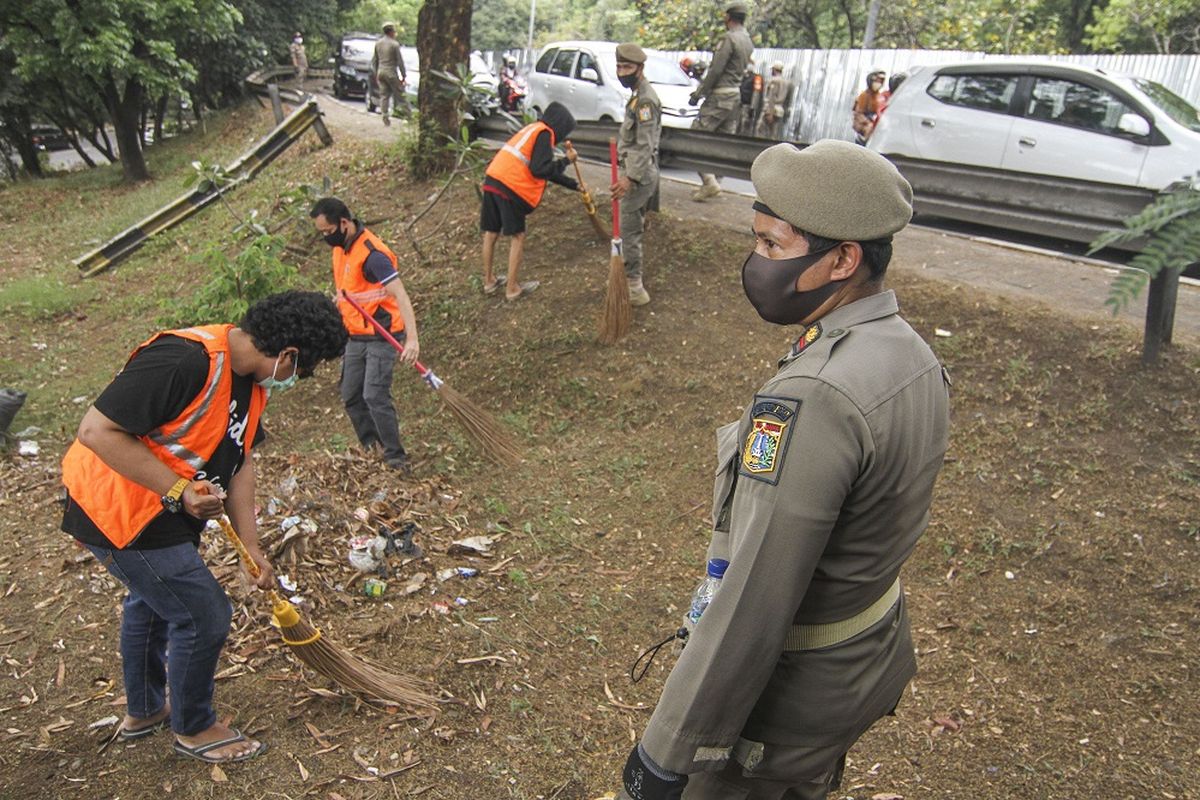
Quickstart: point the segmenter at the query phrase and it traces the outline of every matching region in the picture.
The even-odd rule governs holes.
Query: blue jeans
[[[212,726],[217,720],[212,705],[216,664],[231,627],[232,609],[230,601],[191,543],[185,543],[161,549],[122,550],[88,546],[94,555],[130,592],[124,601],[120,643],[128,713],[135,718],[147,718],[163,710],[169,686],[172,730],[179,735],[192,736]]]

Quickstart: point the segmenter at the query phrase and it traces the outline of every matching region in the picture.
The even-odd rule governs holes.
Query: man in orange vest
[[[175,735],[175,751],[213,764],[240,761],[260,755],[267,747],[218,721],[212,702],[215,667],[230,627],[232,604],[196,550],[206,521],[226,513],[262,573],[256,582],[261,589],[274,586],[273,572],[258,543],[254,509],[255,473],[251,452],[263,439],[258,420],[271,390],[280,391],[312,373],[318,363],[340,355],[347,339],[339,314],[329,299],[318,293],[290,291],[268,297],[252,306],[238,325],[210,325],[158,333],[136,349],[120,373],[88,408],[62,464],[67,496],[62,528],[88,549],[126,588],[120,643],[128,711],[116,736],[125,742],[147,737],[169,724]]]
[[[400,439],[397,412],[390,392],[397,352],[342,295],[347,294],[404,345],[403,362],[410,365],[417,361],[420,348],[414,312],[408,295],[396,269],[397,257],[377,236],[355,219],[344,202],[334,196],[318,200],[309,213],[315,227],[332,249],[333,278],[337,294],[337,304],[350,337],[343,359],[340,387],[343,403],[362,448],[370,450],[380,446],[385,464],[406,474],[409,470],[408,457]]]
[[[518,275],[522,260],[526,226],[525,219],[540,203],[548,180],[577,191],[578,183],[564,173],[568,163],[574,163],[577,154],[566,138],[575,127],[575,120],[567,108],[556,101],[549,104],[540,120],[522,128],[501,147],[488,166],[482,188],[481,219],[480,226],[483,233],[484,293],[491,296],[504,286],[506,299],[512,301],[531,293],[540,285],[538,281],[519,282]],[[506,280],[496,278],[494,272],[494,256],[497,240],[501,234],[511,237]],[[553,150],[558,143],[565,143],[566,158],[556,160]]]

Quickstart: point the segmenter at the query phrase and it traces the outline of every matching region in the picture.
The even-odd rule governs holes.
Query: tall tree
[[[1112,0],[1107,7],[1096,13],[1096,23],[1088,27],[1086,40],[1094,50],[1112,52],[1153,52],[1163,54],[1200,54],[1200,3],[1192,0]]]
[[[142,149],[141,121],[144,104],[149,100],[180,91],[197,77],[194,66],[179,54],[191,43],[210,44],[230,34],[241,21],[241,14],[227,0],[30,0],[5,8],[6,40],[17,57],[17,75],[28,80],[48,79],[78,84],[101,101],[115,134],[125,178],[136,182],[150,178]]]
[[[418,94],[419,120],[418,158],[414,160],[414,172],[419,176],[426,176],[444,169],[452,163],[453,155],[446,145],[449,140],[459,138],[460,116],[456,93],[446,80],[437,74],[457,75],[461,66],[469,64],[472,0],[426,0],[418,13],[417,26],[417,49],[422,71]]]

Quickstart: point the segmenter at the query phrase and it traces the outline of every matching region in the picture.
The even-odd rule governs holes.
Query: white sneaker
[[[649,304],[651,299],[649,294],[644,287],[641,278],[628,280],[631,305],[635,307],[642,306]]]

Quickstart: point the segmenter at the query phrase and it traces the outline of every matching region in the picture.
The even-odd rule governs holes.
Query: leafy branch
[[[1182,270],[1193,263],[1200,262],[1200,189],[1193,181],[1162,194],[1151,204],[1125,221],[1122,229],[1106,232],[1091,243],[1088,255],[1093,254],[1106,247],[1146,237],[1148,242],[1130,261],[1130,265],[1141,271],[1124,271],[1114,279],[1105,303],[1116,315],[1137,297],[1150,280],[1166,269]]]

